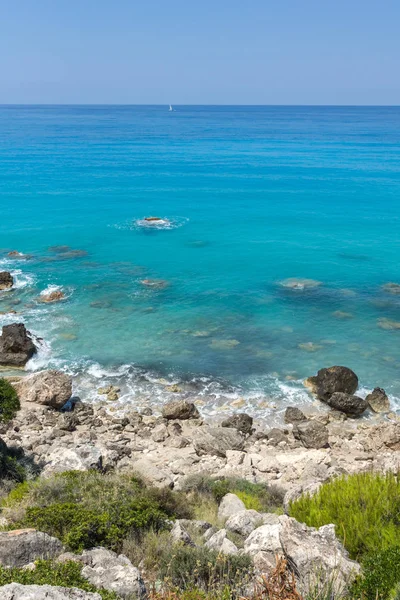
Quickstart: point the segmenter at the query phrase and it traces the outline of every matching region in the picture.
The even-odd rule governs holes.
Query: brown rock
[[[373,411],[377,413],[386,413],[390,411],[390,402],[388,397],[385,391],[381,388],[377,387],[371,393],[367,395],[365,400]]]
[[[10,366],[24,366],[28,361],[37,351],[36,347],[32,341],[30,332],[26,330],[25,326],[21,323],[16,323],[4,326],[3,326],[0,338],[0,364]]]
[[[12,288],[14,281],[12,276],[10,272],[6,271],[2,271],[1,273],[0,271],[0,291],[5,290]]]

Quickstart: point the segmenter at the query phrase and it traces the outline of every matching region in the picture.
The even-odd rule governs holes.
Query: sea
[[[210,106],[144,106],[95,106],[0,106],[0,270],[10,270],[16,279],[14,289],[0,293],[0,325],[22,321],[40,345],[38,354],[26,367],[28,371],[54,367],[74,375],[74,393],[87,402],[106,401],[97,389],[110,385],[121,388],[119,400],[109,403],[113,410],[159,410],[163,403],[174,398],[193,398],[206,418],[217,418],[233,411],[243,411],[270,422],[280,418],[286,406],[315,405],[302,381],[322,367],[345,364],[359,375],[361,396],[378,385],[389,393],[394,411],[400,408],[400,284],[400,271],[400,107]],[[66,298],[50,304],[42,302],[44,293],[61,289]],[[23,258],[8,257],[10,251],[22,252]],[[145,222],[148,216],[160,217],[161,221]]]

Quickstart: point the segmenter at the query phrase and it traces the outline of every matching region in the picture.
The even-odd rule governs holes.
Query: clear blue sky
[[[86,0],[0,0],[0,103],[55,103],[200,104],[400,104],[400,0]]]

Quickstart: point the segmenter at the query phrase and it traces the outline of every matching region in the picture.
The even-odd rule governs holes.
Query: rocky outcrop
[[[2,271],[1,273],[0,271],[0,291],[11,289],[14,283],[13,277],[12,277],[11,273],[6,271]]]
[[[313,448],[318,449],[327,447],[329,443],[329,433],[327,427],[318,421],[314,420],[305,420],[297,423],[293,429],[293,434],[296,439],[299,439],[306,448]]]
[[[228,428],[212,428],[200,427],[196,433],[193,441],[196,452],[201,456],[207,454],[214,455],[222,457],[226,457],[227,450],[241,450],[244,445],[244,438],[236,429]]]
[[[104,548],[94,548],[83,553],[80,559],[86,566],[83,567],[81,574],[91,583],[99,588],[103,588],[109,591],[115,592],[118,596],[131,600],[134,598],[140,599],[146,597],[146,588],[140,573],[138,569],[132,565],[128,558],[123,555],[119,555]]]
[[[228,539],[226,529],[221,529],[212,535],[205,544],[205,547],[216,552],[227,555],[238,554],[238,549],[232,541]]]
[[[65,299],[66,298],[65,293],[61,290],[55,290],[51,291],[48,293],[42,293],[39,297],[39,301],[43,303],[51,303],[58,302]]]
[[[19,530],[5,531],[0,532],[0,564],[7,567],[22,567],[38,559],[48,559],[53,558],[59,555],[63,552],[63,545],[59,540],[35,529],[23,529]]]
[[[284,422],[287,424],[294,424],[307,420],[307,418],[304,414],[299,408],[295,407],[287,407],[284,414]]]
[[[43,476],[48,476],[57,473],[75,470],[73,471],[100,470],[102,467],[102,453],[100,449],[91,444],[85,444],[84,446],[75,448],[64,448],[61,452],[59,447],[56,447],[43,457],[41,461],[42,465],[42,472]]]
[[[72,396],[72,378],[68,375],[60,371],[49,370],[34,373],[23,378],[13,384],[17,391],[21,403],[34,403],[60,410]]]
[[[101,600],[101,596],[97,593],[88,592],[75,588],[71,588],[43,585],[25,585],[17,583],[13,583],[0,587],[0,600]]]
[[[352,395],[358,389],[358,377],[351,369],[341,366],[332,366],[332,367],[320,369],[316,376],[310,377],[305,381],[305,385],[310,388],[313,393],[321,400],[326,401],[330,398],[333,393],[340,392]]]
[[[263,522],[264,515],[260,514],[258,511],[250,509],[249,510],[245,509],[230,516],[226,522],[225,527],[227,530],[240,535],[244,537],[248,537],[253,530]]]
[[[390,401],[385,391],[381,388],[377,387],[371,393],[366,396],[365,400],[369,407],[376,413],[386,413],[390,411]]]
[[[222,420],[221,426],[224,427],[233,428],[245,434],[250,434],[252,430],[253,422],[253,418],[245,413],[239,413],[232,415],[223,421]]]
[[[25,365],[31,357],[35,354],[37,350],[32,340],[30,332],[26,330],[25,326],[21,323],[16,323],[3,326],[0,338],[0,365],[21,367]]]
[[[218,513],[218,520],[222,521],[242,511],[246,508],[242,500],[236,495],[232,493],[227,493],[222,499],[219,506]]]
[[[198,419],[200,415],[196,407],[193,403],[183,400],[177,401],[172,401],[165,404],[162,409],[162,415],[165,419],[172,420],[179,420]]]
[[[368,407],[367,401],[357,396],[341,392],[335,392],[328,398],[326,402],[333,408],[342,412],[350,416],[356,417],[362,415]]]

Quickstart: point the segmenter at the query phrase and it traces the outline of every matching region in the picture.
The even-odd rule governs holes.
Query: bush
[[[8,568],[0,566],[0,586],[6,585],[14,582],[26,585],[45,585],[58,586],[70,588],[75,587],[90,592],[96,592],[101,595],[102,600],[117,600],[118,596],[113,592],[102,589],[98,589],[81,576],[82,565],[73,561],[69,561],[62,563],[56,563],[50,560],[39,560],[35,563],[36,567],[34,570],[19,568]]]
[[[400,483],[396,475],[390,474],[382,475],[375,473],[361,473],[355,475],[339,477],[323,485],[314,496],[306,495],[291,503],[289,510],[291,516],[310,526],[319,527],[333,522],[336,526],[336,532],[348,550],[352,558],[360,560],[368,554],[386,549],[392,546],[400,546]]]
[[[18,486],[3,502],[3,509],[12,528],[34,527],[58,538],[73,551],[80,551],[85,548],[101,545],[119,552],[124,539],[129,536],[139,538],[146,531],[150,529],[157,531],[167,527],[168,520],[176,516],[182,518],[187,517],[187,510],[182,508],[180,498],[176,499],[172,492],[163,491],[147,488],[139,478],[120,475],[103,475],[97,472],[65,472],[50,478]]]
[[[353,585],[350,593],[350,597],[356,600],[360,599],[371,600],[387,600],[391,598],[395,599],[400,581],[400,547],[393,547],[386,550],[370,555],[363,563],[363,573]]]
[[[14,418],[17,412],[20,408],[20,404],[17,393],[12,385],[8,381],[3,378],[0,378],[0,423],[7,423]]]
[[[9,448],[0,438],[0,479],[10,480],[17,482],[21,482],[24,480],[26,475],[24,467],[17,461],[22,455],[21,450]]]

